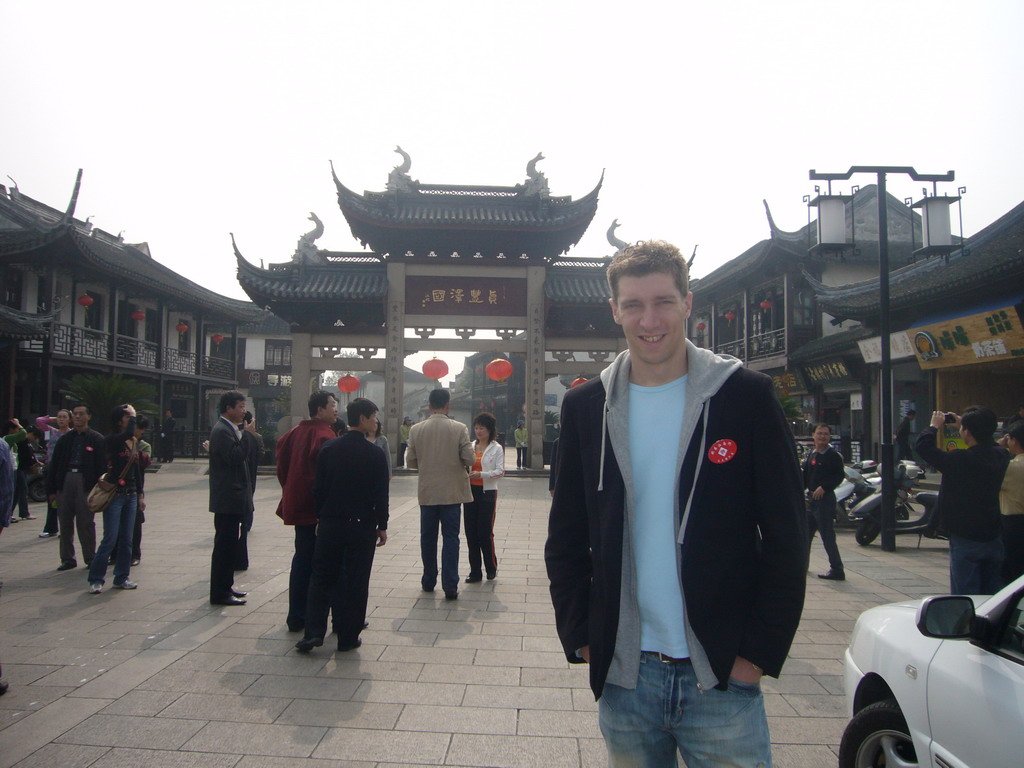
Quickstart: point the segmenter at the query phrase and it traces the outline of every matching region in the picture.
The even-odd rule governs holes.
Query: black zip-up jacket
[[[127,442],[135,438],[135,417],[131,417],[122,433],[109,435],[104,439],[104,443],[108,461],[107,481],[119,484],[119,492],[136,492],[140,494],[144,493],[144,470],[141,463],[142,455],[137,453],[137,442],[136,446],[136,459],[121,479],[121,474],[131,457],[132,451]]]
[[[829,446],[824,453],[820,454],[813,450],[804,461],[803,470],[804,485],[805,489],[812,492],[819,487],[823,488],[826,493],[834,493],[835,488],[841,484],[845,476],[844,467],[841,455],[833,448]]]
[[[766,376],[738,367],[707,401],[705,435],[702,417],[689,442],[678,483],[678,508],[683,511],[697,475],[692,504],[681,547],[681,582],[687,618],[718,681],[717,687],[724,689],[737,655],[778,677],[800,621],[806,581],[807,533],[799,467],[792,434]],[[590,645],[590,684],[596,698],[600,698],[616,648],[622,593],[626,499],[628,493],[613,446],[603,433],[606,392],[600,377],[567,392],[563,402],[556,479],[545,554],[558,633],[568,661],[579,664],[577,649]]]
[[[317,456],[314,490],[318,519],[356,520],[373,523],[377,530],[387,530],[389,517],[389,482],[387,460],[382,450],[357,430],[352,430],[324,443]]]
[[[948,451],[939,449],[936,442],[937,430],[929,425],[918,435],[915,447],[920,456],[942,474],[937,506],[940,523],[947,532],[973,541],[988,542],[1001,536],[999,493],[1008,462],[1008,455],[993,443]]]

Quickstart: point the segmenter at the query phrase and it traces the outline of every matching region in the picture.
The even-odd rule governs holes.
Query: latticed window
[[[281,341],[267,340],[265,350],[265,367],[291,367],[291,345],[290,341]]]

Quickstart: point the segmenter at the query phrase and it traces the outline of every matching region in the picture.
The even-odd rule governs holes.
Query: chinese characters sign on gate
[[[931,369],[988,362],[997,360],[1024,357],[1024,335],[1017,309],[1013,306],[912,329],[907,333],[912,336],[916,355],[922,369]]]
[[[406,276],[406,314],[446,315],[474,315],[497,316],[526,315],[526,280],[516,278],[433,276]]]

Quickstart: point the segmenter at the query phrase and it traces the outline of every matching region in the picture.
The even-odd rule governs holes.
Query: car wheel
[[[855,539],[858,544],[862,546],[866,546],[873,542],[880,532],[880,526],[878,522],[871,518],[866,518],[859,523],[855,531]]]
[[[839,768],[918,768],[919,764],[905,719],[896,701],[891,698],[866,707],[854,716],[844,731],[839,752]]]
[[[29,483],[28,488],[28,496],[31,501],[36,502],[42,502],[47,500],[47,495],[45,481],[40,478]]]

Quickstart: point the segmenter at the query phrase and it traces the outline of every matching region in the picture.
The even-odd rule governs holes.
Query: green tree
[[[154,387],[120,374],[78,374],[64,382],[64,388],[60,391],[73,402],[83,402],[89,406],[93,419],[90,425],[103,433],[109,430],[107,419],[112,410],[118,405],[129,403],[135,407],[137,412],[157,413],[159,407],[155,401],[156,391]]]

